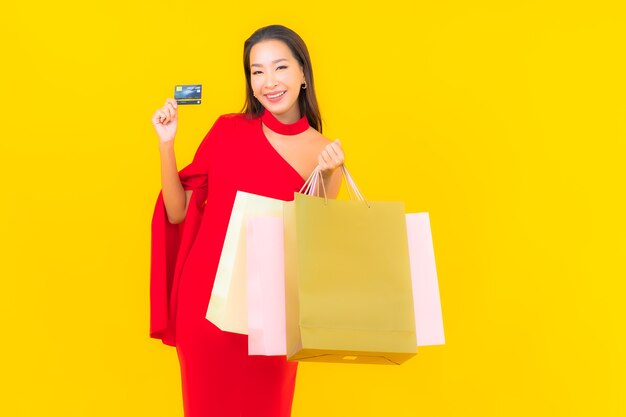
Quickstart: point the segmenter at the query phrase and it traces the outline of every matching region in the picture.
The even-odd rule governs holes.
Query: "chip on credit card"
[[[174,97],[177,103],[182,105],[187,104],[201,104],[202,86],[201,84],[194,84],[192,85],[176,85]]]

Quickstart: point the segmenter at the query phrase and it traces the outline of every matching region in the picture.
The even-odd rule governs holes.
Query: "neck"
[[[306,115],[297,120],[290,123],[285,122],[279,119],[280,116],[275,116],[265,108],[261,117],[261,121],[270,129],[275,132],[284,135],[295,135],[304,132],[310,127]]]
[[[271,114],[280,122],[284,124],[291,124],[295,123],[300,119],[299,114],[289,114],[285,113],[281,114]]]

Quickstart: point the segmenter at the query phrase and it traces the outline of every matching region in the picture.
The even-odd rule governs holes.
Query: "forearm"
[[[160,157],[161,161],[161,178],[163,199],[169,221],[174,224],[182,222],[185,218],[187,201],[186,194],[179,178],[174,149],[174,140],[159,144]]]

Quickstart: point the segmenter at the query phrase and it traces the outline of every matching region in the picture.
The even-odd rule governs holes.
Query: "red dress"
[[[176,346],[181,368],[185,417],[286,417],[290,415],[298,363],[286,361],[285,357],[247,356],[247,336],[221,331],[205,318],[206,312],[232,208],[237,190],[290,201],[304,183],[303,178],[271,145],[263,133],[261,121],[279,133],[292,134],[306,130],[309,126],[306,116],[290,126],[282,124],[266,111],[262,118],[247,119],[241,114],[224,115],[219,117],[200,145],[192,162],[179,173],[185,189],[193,191],[185,221],[178,226],[168,223],[161,194],[157,200],[152,223],[151,292],[151,337],[162,339],[165,344]]]

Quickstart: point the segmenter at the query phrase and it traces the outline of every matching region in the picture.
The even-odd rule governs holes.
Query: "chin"
[[[272,103],[268,103],[266,107],[266,109],[276,115],[281,115],[286,113],[291,109],[293,108],[294,103],[290,104],[291,105],[286,106],[281,103],[279,105],[275,105]]]

